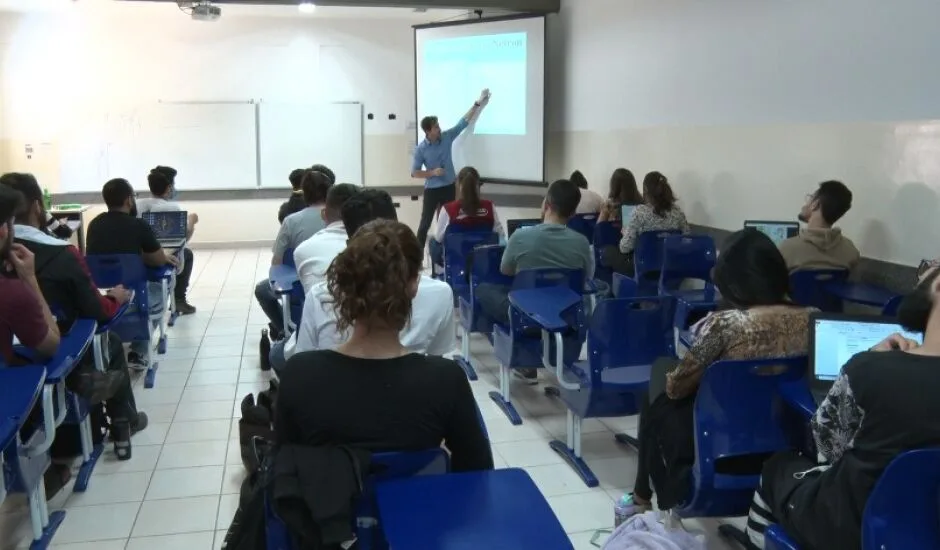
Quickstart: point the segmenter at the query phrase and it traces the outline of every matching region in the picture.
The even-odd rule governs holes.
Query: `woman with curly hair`
[[[421,450],[440,446],[442,442],[450,452],[453,471],[485,470],[493,467],[491,449],[480,423],[474,398],[464,372],[452,360],[408,352],[398,336],[411,317],[412,301],[417,292],[423,257],[422,249],[412,230],[398,221],[376,220],[360,228],[327,270],[327,282],[339,330],[349,332],[349,339],[334,350],[305,351],[291,357],[282,373],[275,428],[278,444],[327,445],[347,445],[375,452]]]

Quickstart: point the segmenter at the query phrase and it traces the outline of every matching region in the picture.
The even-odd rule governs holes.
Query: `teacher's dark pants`
[[[424,188],[421,219],[417,233],[418,239],[423,249],[426,242],[428,232],[434,215],[438,208],[442,206],[446,203],[455,200],[456,196],[456,190],[455,183],[437,188]]]

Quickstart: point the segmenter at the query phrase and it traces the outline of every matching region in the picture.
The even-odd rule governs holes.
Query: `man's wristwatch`
[[[473,104],[477,107],[481,107],[481,103],[478,101],[477,101]]]

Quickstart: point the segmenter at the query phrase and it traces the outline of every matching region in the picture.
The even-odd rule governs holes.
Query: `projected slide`
[[[419,84],[420,96],[419,102],[424,115],[439,115],[443,126],[453,125],[475,101],[483,88],[490,88],[493,99],[475,124],[474,133],[496,135],[526,135],[527,32],[508,33],[457,37],[423,41],[421,75]]]

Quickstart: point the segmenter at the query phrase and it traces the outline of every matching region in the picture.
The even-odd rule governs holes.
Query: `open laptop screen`
[[[775,221],[759,221],[749,220],[744,222],[744,228],[751,228],[759,230],[770,238],[777,245],[788,238],[799,235],[799,222]]]
[[[187,224],[187,212],[181,211],[171,211],[169,212],[150,212],[143,214],[143,218],[152,228],[158,240],[173,240],[186,238]]]
[[[904,331],[894,319],[878,317],[843,316],[838,314],[824,315],[813,316],[812,365],[815,381],[832,382],[838,377],[842,368],[854,354],[865,352],[895,332],[922,344],[923,334]]]
[[[626,224],[632,217],[633,213],[636,208],[636,205],[621,205],[621,217],[622,223]]]
[[[516,230],[522,227],[526,227],[541,224],[541,219],[513,219],[507,220],[507,229],[508,235],[506,236],[511,236]]]

